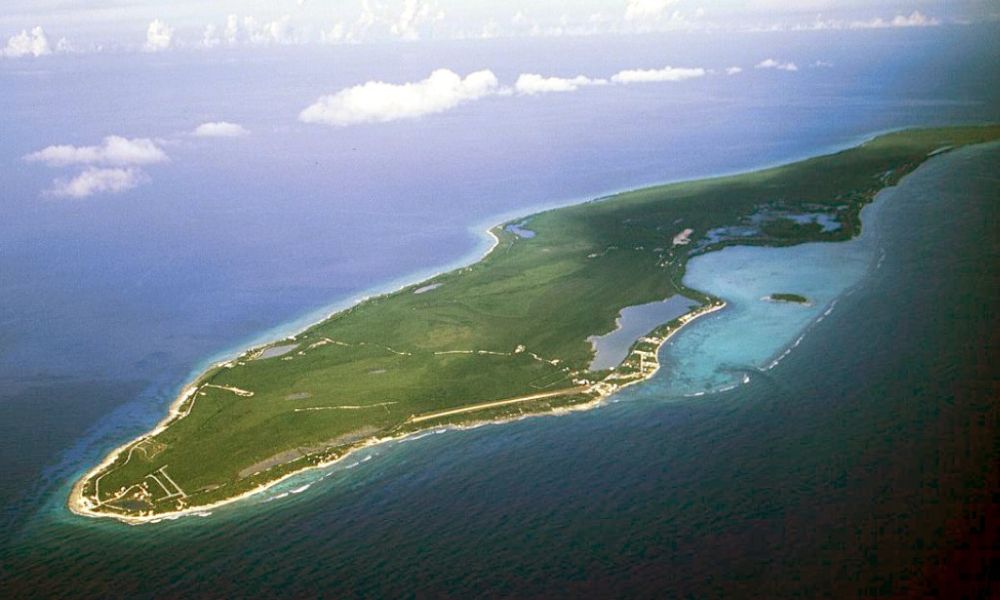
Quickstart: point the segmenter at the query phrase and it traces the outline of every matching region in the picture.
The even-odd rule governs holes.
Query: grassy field
[[[649,373],[660,340],[682,322],[665,324],[637,343],[626,362],[612,371],[588,372],[594,354],[587,337],[612,331],[620,309],[683,294],[707,308],[720,302],[680,283],[690,257],[734,244],[789,245],[812,241],[844,241],[860,232],[859,208],[927,159],[934,152],[1000,138],[1000,126],[910,130],[883,136],[856,148],[784,166],[745,174],[645,188],[515,221],[536,235],[524,238],[498,225],[496,248],[477,264],[438,276],[392,294],[373,298],[335,315],[291,339],[276,342],[268,353],[261,347],[201,376],[194,392],[167,426],[120,449],[112,462],[81,480],[75,491],[88,513],[135,517],[203,506],[231,498],[295,471],[330,460],[368,441],[444,424],[501,418],[589,402]]]

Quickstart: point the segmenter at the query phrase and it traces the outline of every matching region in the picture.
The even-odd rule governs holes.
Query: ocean
[[[730,308],[689,326],[664,349],[662,373],[593,411],[459,431],[441,431],[367,450],[352,460],[207,516],[137,527],[74,517],[63,506],[72,481],[110,449],[157,422],[182,385],[207,364],[252,342],[278,335],[363,295],[475,258],[487,246],[481,230],[501,218],[651,183],[751,169],[845,147],[881,131],[905,126],[995,121],[1000,117],[997,27],[940,27],[930,31],[749,34],[722,45],[670,36],[529,41],[281,51],[276,54],[70,57],[0,66],[0,167],[4,180],[0,227],[0,584],[17,596],[482,596],[848,596],[945,586],[952,541],[969,536],[995,476],[997,378],[991,360],[997,328],[997,148],[964,150],[935,159],[866,209],[865,234],[855,242],[781,249],[736,248],[700,258],[690,265],[689,281],[728,298]],[[520,72],[605,75],[623,68],[669,64],[723,67],[777,55],[804,65],[798,74],[756,71],[684,84],[595,88],[568,95],[484,100],[426,120],[342,129],[297,124],[296,112],[325,92],[373,78],[418,79],[441,65],[463,72],[488,66],[509,83]],[[19,157],[52,143],[95,143],[110,133],[167,138],[171,163],[149,169],[150,182],[130,194],[69,202],[40,196],[53,174]],[[241,121],[252,136],[208,144],[179,135],[203,120]],[[761,303],[762,291],[804,291],[813,307]]]

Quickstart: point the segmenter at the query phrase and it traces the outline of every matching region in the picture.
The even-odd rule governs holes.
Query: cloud
[[[340,20],[333,22],[329,29],[320,29],[319,41],[326,44],[355,43],[376,40],[387,40],[394,39],[408,41],[418,40],[435,24],[444,20],[445,14],[434,0],[404,0],[400,3],[388,3],[376,0],[362,0],[360,13],[357,19],[350,23]]]
[[[56,180],[52,189],[48,190],[45,194],[56,197],[82,198],[101,193],[120,193],[136,187],[148,181],[148,177],[138,169],[132,168],[103,168],[89,167],[71,180]]]
[[[799,24],[790,28],[794,30],[833,30],[856,29],[875,29],[921,27],[931,27],[941,25],[942,21],[938,18],[930,17],[917,10],[908,15],[898,15],[891,19],[885,19],[880,17],[867,20],[846,21],[839,19],[823,19],[817,18],[813,23]]]
[[[918,11],[915,11],[908,16],[896,16],[892,22],[892,27],[917,27],[936,26],[941,24],[940,19],[925,16]]]
[[[219,29],[213,24],[206,26],[203,34],[202,47],[213,48],[224,42],[228,45],[233,46],[240,44],[265,45],[285,45],[298,44],[307,40],[292,24],[292,18],[287,14],[277,19],[270,21],[261,21],[253,16],[247,16],[241,17],[235,14],[229,14],[220,36]]]
[[[479,33],[479,39],[493,39],[499,37],[501,34],[501,25],[496,21],[491,19],[491,20],[484,24]]]
[[[248,130],[238,124],[224,121],[217,122],[207,122],[200,125],[191,133],[196,137],[241,137],[249,134]]]
[[[165,162],[170,159],[152,140],[145,138],[130,139],[112,135],[104,138],[102,144],[93,146],[54,145],[24,156],[24,160],[31,162],[40,162],[50,167],[62,167],[72,165],[84,165],[85,169],[72,179],[55,179],[52,189],[45,192],[49,196],[80,198],[100,193],[118,193],[135,187],[150,180],[139,166]]]
[[[771,58],[769,58],[762,61],[755,66],[756,69],[774,69],[792,72],[798,71],[798,66],[793,62],[782,62]]]
[[[464,78],[449,69],[438,69],[423,81],[401,84],[394,84],[377,81],[370,81],[318,99],[315,103],[300,111],[299,120],[308,123],[320,123],[337,126],[418,118],[425,115],[443,112],[462,104],[498,93],[498,80],[490,70],[473,72]]]
[[[145,165],[169,161],[168,156],[152,140],[145,138],[130,139],[113,135],[104,138],[103,143],[98,146],[53,145],[27,155],[23,158],[30,162],[42,162],[50,166],[61,166],[77,164],[113,166]]]
[[[56,45],[56,53],[74,53],[78,51],[70,41],[66,37],[61,37],[58,41]]]
[[[702,68],[674,68],[668,66],[662,69],[642,69],[624,70],[619,72],[611,77],[612,81],[623,84],[657,82],[676,82],[704,76],[707,72]]]
[[[624,17],[626,21],[631,21],[657,19],[661,18],[672,5],[676,4],[677,0],[627,0],[627,3]]]
[[[0,56],[16,58],[26,56],[32,56],[36,57],[51,54],[51,49],[46,35],[42,27],[36,26],[31,31],[23,30],[20,33],[9,38],[5,47],[0,52]]]
[[[908,16],[898,15],[890,21],[886,21],[880,18],[869,21],[855,22],[851,24],[851,28],[880,28],[921,27],[927,27],[940,25],[941,21],[935,18],[929,17],[918,11],[914,11]]]
[[[239,20],[238,16],[234,14],[227,15],[227,20],[223,35],[226,41],[229,45],[233,45],[238,42],[239,30]]]
[[[322,30],[320,33],[320,42],[328,44],[334,44],[346,41],[347,30],[343,22],[338,22],[332,26],[329,30]]]
[[[440,10],[434,2],[421,0],[404,0],[402,11],[390,25],[390,34],[405,40],[414,40],[419,39],[419,28],[427,24],[431,24],[444,18],[444,12]]]
[[[809,66],[813,68],[831,68],[835,65],[831,62],[822,60],[817,60]]]
[[[291,25],[290,15],[284,15],[279,19],[259,24],[255,17],[245,17],[243,21],[243,28],[251,44],[259,45],[274,44],[285,45],[297,43],[294,30]]]
[[[202,46],[206,48],[215,48],[221,44],[221,40],[218,35],[218,28],[213,24],[208,24],[203,31]]]
[[[159,19],[154,19],[149,25],[147,29],[146,41],[143,49],[148,52],[154,52],[169,49],[172,43],[174,33],[174,29]]]
[[[742,68],[737,66],[733,66],[725,69],[725,73],[728,75],[735,75],[740,73],[744,70]]]
[[[536,74],[521,74],[515,84],[515,89],[519,94],[530,95],[553,92],[564,92],[575,91],[584,86],[605,85],[609,82],[604,79],[593,79],[581,75],[573,78],[546,77]]]

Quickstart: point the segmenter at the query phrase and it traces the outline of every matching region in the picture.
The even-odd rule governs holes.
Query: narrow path
[[[174,495],[178,495],[185,499],[187,495],[181,487],[167,474],[166,469],[167,465],[164,465],[156,471],[163,476],[170,483],[175,487],[177,491]]]
[[[254,392],[235,387],[229,386],[224,386],[212,384],[205,384],[201,387],[207,388],[222,389],[220,390],[228,391],[242,397],[252,397],[254,394]]]
[[[416,423],[452,415],[461,414],[521,403],[548,398],[568,395],[585,392],[590,389],[589,386],[579,386],[555,391],[536,394],[504,400],[473,405],[465,407],[410,417],[407,422]]]

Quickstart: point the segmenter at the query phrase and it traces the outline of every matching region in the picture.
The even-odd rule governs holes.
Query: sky
[[[69,52],[156,51],[266,45],[374,43],[444,39],[611,34],[630,34],[659,31],[842,29],[936,26],[1000,20],[1000,0],[548,0],[544,2],[525,0],[217,0],[212,2],[181,0],[4,0],[0,13],[0,55],[4,58],[32,57]]]
[[[424,41],[537,38],[598,35],[635,36],[653,32],[715,35],[728,31],[769,33],[795,31],[877,30],[951,27],[1000,21],[1000,0],[743,0],[550,0],[546,2],[479,0],[217,0],[213,2],[134,0],[4,0],[0,13],[0,63],[29,69],[71,54],[78,60],[119,54],[141,58],[181,53],[196,58],[214,52],[264,52],[284,46],[363,46],[418,43]],[[483,100],[571,93],[587,88],[617,88],[655,84],[672,85],[770,72],[790,74],[834,67],[827,60],[796,61],[780,54],[721,64],[622,63],[614,69],[567,72],[541,69],[504,74],[494,64],[462,69],[444,63],[407,76],[363,73],[353,81],[301,100],[300,107],[286,115],[300,126],[343,128],[422,119]],[[158,165],[170,163],[173,148],[183,143],[245,137],[254,133],[243,123],[222,117],[189,123],[189,129],[168,135],[153,131],[130,135],[111,129],[85,140],[68,138],[41,142],[18,160],[20,165],[50,172],[50,184],[38,191],[42,197],[75,199],[116,195],[149,184]]]

